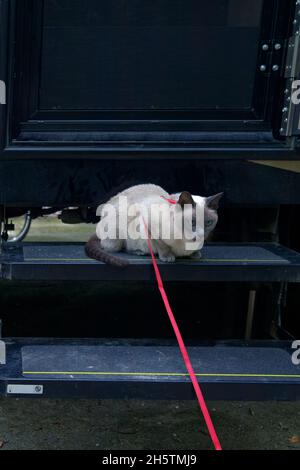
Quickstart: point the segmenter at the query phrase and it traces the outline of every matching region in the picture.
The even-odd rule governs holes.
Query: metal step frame
[[[50,280],[65,281],[69,280],[122,281],[155,281],[155,278],[150,257],[133,256],[121,253],[120,255],[130,260],[130,266],[122,269],[94,261],[86,257],[84,251],[84,243],[25,243],[23,244],[4,244],[0,258],[1,266],[1,278],[8,280],[20,281],[31,280]],[[248,244],[213,244],[204,246],[201,259],[179,259],[175,263],[160,263],[161,273],[165,281],[183,281],[260,282],[300,282],[300,254],[281,245],[273,243]]]
[[[4,362],[0,367],[0,395],[15,396],[107,398],[189,399],[194,397],[193,389],[176,342],[163,340],[99,339],[70,339],[4,338],[2,344]],[[203,343],[194,341],[188,345],[193,365],[208,399],[253,400],[300,400],[300,366],[292,361],[293,354],[292,341],[279,342],[270,340],[265,342],[245,341]],[[83,243],[25,243],[21,244],[3,244],[1,255],[1,280],[26,281],[85,281],[118,281],[122,280],[156,282],[150,257],[120,255],[130,258],[131,265],[123,269],[114,267],[88,259],[85,255]],[[205,246],[201,260],[182,259],[170,264],[159,263],[164,281],[202,281],[276,283],[300,282],[300,254],[275,243],[256,244],[209,244]],[[255,296],[250,292],[247,320],[246,338],[250,338],[253,317]]]
[[[5,365],[0,365],[0,395],[16,397],[23,396],[53,398],[62,397],[84,398],[155,399],[194,399],[193,388],[181,357],[177,344],[172,341],[152,340],[67,339],[13,339],[5,338],[7,360]],[[199,381],[208,400],[300,400],[300,365],[294,365],[292,361],[293,350],[291,342],[262,341],[246,342],[230,341],[232,342],[191,343],[188,348]]]

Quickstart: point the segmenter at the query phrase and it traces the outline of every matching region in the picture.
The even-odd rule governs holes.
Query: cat
[[[141,205],[145,211],[142,216],[141,211],[128,218],[127,223],[123,228],[118,225],[118,217],[114,218],[108,215],[105,222],[117,237],[99,237],[100,223],[104,224],[103,216],[97,226],[97,233],[90,238],[85,247],[86,255],[91,258],[115,266],[124,267],[128,265],[129,261],[123,258],[115,256],[113,253],[124,251],[131,254],[144,255],[149,255],[149,249],[146,238],[129,236],[123,229],[128,229],[128,224],[134,222],[141,233],[148,229],[144,216],[148,215],[153,223],[150,228],[157,228],[160,236],[155,238],[151,230],[151,242],[154,254],[158,254],[159,259],[164,262],[174,262],[177,257],[200,257],[203,241],[207,239],[216,226],[218,219],[217,211],[223,192],[206,198],[197,195],[193,196],[187,191],[170,195],[162,188],[153,184],[141,184],[127,189],[112,197],[107,203],[99,207],[100,211],[109,204],[116,212],[117,216],[124,216],[123,210],[119,204],[122,198],[126,197],[128,206]],[[171,219],[175,221],[168,238],[161,236],[160,227],[155,226],[152,213],[149,209],[160,206],[168,213],[172,211]],[[196,226],[196,207],[204,209],[204,224]],[[178,239],[174,236],[177,229],[182,236]],[[185,233],[181,225],[184,216]],[[161,223],[161,219],[157,219],[157,225]],[[180,218],[175,218],[180,212]],[[194,244],[190,246],[191,240]]]

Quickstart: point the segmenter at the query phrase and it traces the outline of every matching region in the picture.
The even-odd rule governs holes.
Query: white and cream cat
[[[151,231],[151,242],[154,253],[158,255],[160,260],[164,262],[174,262],[177,257],[199,256],[203,243],[214,229],[218,220],[217,208],[223,193],[206,198],[199,196],[192,196],[188,191],[171,195],[159,186],[151,184],[142,184],[127,189],[112,197],[102,208],[108,204],[114,208],[117,216],[104,222],[111,225],[117,237],[110,238],[106,237],[99,238],[101,219],[97,227],[96,234],[92,236],[85,246],[86,253],[90,258],[113,265],[122,267],[128,265],[128,261],[113,254],[122,251],[133,254],[144,255],[150,255],[146,237],[133,237],[129,236],[128,226],[120,226],[120,220],[125,220],[129,225],[135,218],[135,223],[142,233],[146,214],[148,224],[154,223],[161,224],[161,217],[155,218],[155,208],[163,205],[163,209],[170,212],[170,220],[175,223],[171,227],[168,237],[164,237],[160,226]],[[126,198],[127,206],[142,206],[144,212],[139,211],[135,217],[129,217],[127,221],[122,213],[123,209],[120,203],[122,199]],[[202,224],[196,224],[196,214],[197,208],[202,210],[204,214]],[[160,234],[156,239],[153,235],[154,232]],[[178,230],[182,236],[178,237]],[[190,243],[192,239],[192,249]]]

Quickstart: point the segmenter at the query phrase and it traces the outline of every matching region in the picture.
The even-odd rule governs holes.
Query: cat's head
[[[219,193],[215,195],[207,197],[192,195],[189,192],[185,191],[172,196],[177,200],[177,204],[182,209],[184,209],[186,227],[188,232],[192,232],[196,235],[196,240],[200,240],[204,236],[204,240],[207,240],[210,234],[212,233],[216,226],[218,221],[218,213],[219,203],[224,193]],[[204,212],[204,226],[197,226],[196,221],[196,211],[198,205]],[[204,233],[202,232],[204,227]],[[190,237],[192,236],[188,233]]]
[[[205,240],[207,239],[216,226],[218,221],[218,211],[220,199],[222,198],[223,194],[224,193],[218,193],[218,194],[204,198],[205,199],[204,212],[204,220],[205,234],[204,236]]]

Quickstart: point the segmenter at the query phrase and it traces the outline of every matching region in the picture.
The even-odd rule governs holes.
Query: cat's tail
[[[105,251],[101,248],[100,241],[96,234],[94,234],[85,245],[85,252],[87,256],[98,261],[115,266],[120,267],[125,267],[130,264],[127,260],[117,257],[112,254]]]

